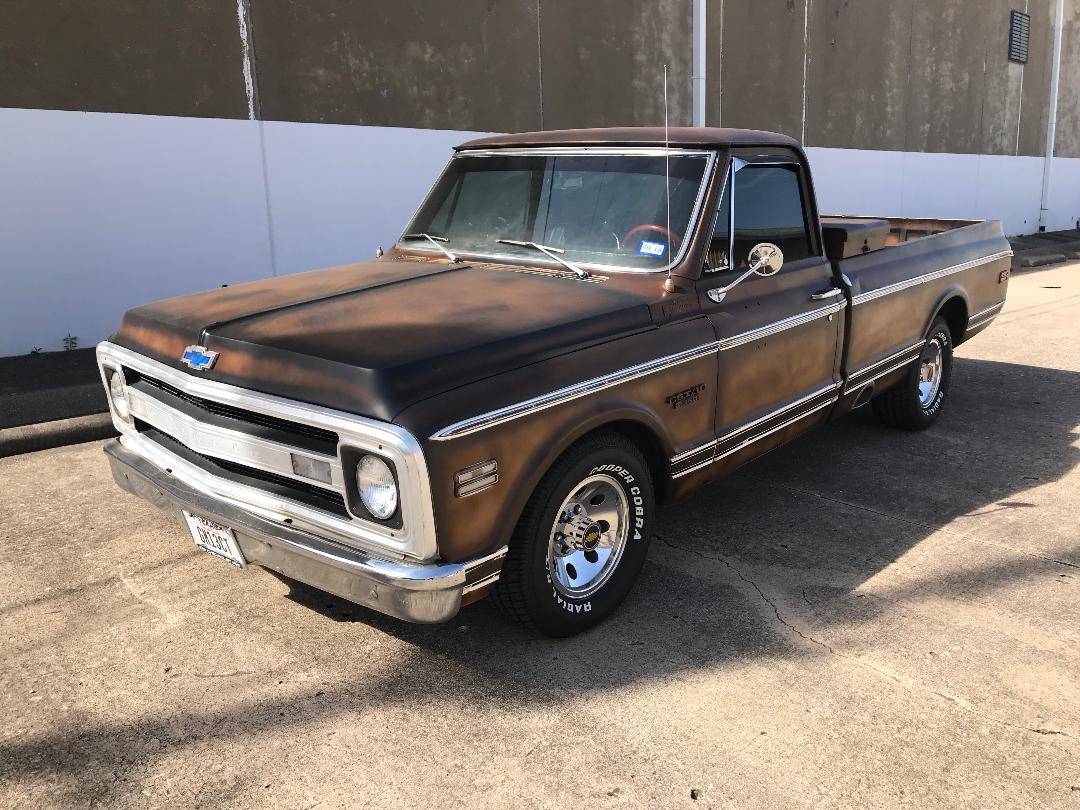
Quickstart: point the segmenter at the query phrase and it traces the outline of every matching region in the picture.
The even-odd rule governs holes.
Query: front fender
[[[447,561],[464,560],[491,551],[509,542],[520,514],[540,479],[561,454],[583,436],[606,425],[632,426],[653,436],[653,450],[662,456],[663,470],[676,450],[704,442],[713,436],[717,364],[712,326],[702,317],[584,349],[462,387],[409,408],[395,420],[421,438],[430,474],[440,556]],[[544,396],[590,381],[611,379],[567,400],[528,409],[510,419],[454,435],[444,435],[447,426],[520,403],[542,401]],[[454,475],[461,470],[493,459],[498,467],[498,481],[492,486],[462,498],[455,493]],[[620,372],[685,355],[690,356],[644,373],[619,376]],[[693,389],[699,393],[691,400],[673,408],[673,395]]]

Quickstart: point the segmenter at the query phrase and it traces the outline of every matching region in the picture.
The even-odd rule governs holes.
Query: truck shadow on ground
[[[435,654],[452,658],[523,686],[588,691],[601,682],[607,687],[749,655],[800,655],[821,653],[795,625],[803,619],[825,629],[833,621],[864,622],[890,607],[887,601],[860,598],[857,588],[943,526],[962,539],[965,521],[995,512],[1036,510],[1024,491],[1061,479],[1080,463],[1075,430],[1080,423],[1080,373],[956,357],[950,407],[931,431],[909,433],[882,427],[867,407],[793,442],[660,513],[648,561],[635,590],[612,619],[589,633],[570,640],[548,640],[510,626],[488,599],[467,608],[448,626],[427,627],[403,624],[302,585],[294,585],[289,597],[335,620],[366,622]],[[1042,556],[1028,554],[949,572],[911,587],[948,598],[962,592],[968,598],[1048,572],[1080,578],[1080,544]],[[890,599],[903,599],[906,594],[891,590]],[[1012,538],[997,538],[1006,547]]]
[[[288,598],[336,621],[358,621],[407,643],[389,664],[339,683],[268,696],[264,691],[219,708],[179,706],[170,717],[151,715],[132,722],[71,723],[49,735],[0,743],[0,779],[61,779],[70,803],[107,802],[141,790],[139,773],[171,751],[205,745],[253,744],[274,729],[304,727],[393,704],[420,712],[455,704],[467,718],[478,701],[513,712],[528,706],[555,706],[567,699],[755,658],[797,659],[830,654],[816,638],[837,624],[858,628],[906,597],[899,591],[888,600],[861,599],[855,590],[936,531],[947,526],[963,541],[963,520],[996,511],[1039,514],[1032,488],[1061,479],[1080,463],[1075,430],[1080,421],[1080,373],[957,358],[950,407],[934,429],[913,435],[880,427],[869,413],[859,412],[780,449],[680,504],[663,509],[642,578],[616,616],[593,631],[571,639],[551,640],[514,628],[488,600],[467,608],[446,626],[417,626],[395,621],[305,586],[292,585]],[[1080,546],[1058,541],[1056,557],[1016,554],[970,568],[951,569],[917,585],[947,598],[985,594],[1047,574],[1080,577]],[[295,647],[294,654],[347,660],[350,651],[313,649],[310,639],[274,640]],[[1059,528],[1038,517],[1049,535]]]

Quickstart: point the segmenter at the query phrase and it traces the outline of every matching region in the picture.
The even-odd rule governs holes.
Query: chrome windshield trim
[[[987,256],[954,265],[880,288],[855,295],[852,300],[853,305],[859,305],[908,288],[935,280],[994,261],[1014,255],[1012,250],[998,252]]]
[[[437,554],[434,514],[427,467],[421,446],[411,433],[399,426],[319,406],[282,398],[185,373],[108,341],[98,344],[97,358],[103,384],[108,388],[103,367],[125,366],[166,383],[188,395],[335,432],[339,438],[338,467],[341,447],[353,447],[379,454],[390,459],[397,467],[403,525],[398,529],[360,518],[346,519],[284,498],[199,471],[213,480],[215,488],[225,488],[238,505],[267,509],[272,513],[306,521],[316,532],[321,531],[346,544],[421,560],[433,559]],[[113,424],[122,437],[134,441],[133,450],[144,453],[151,442],[112,410]],[[303,455],[313,455],[301,448],[289,448]],[[200,430],[211,427],[199,422]],[[153,458],[162,459],[161,453],[155,453]],[[267,499],[275,504],[266,508]]]
[[[846,302],[838,302],[787,318],[726,338],[722,338],[719,342],[719,349],[723,351],[802,325],[809,323],[818,318],[827,316],[838,312],[847,306]]]
[[[670,263],[660,268],[646,269],[599,263],[576,261],[577,265],[586,270],[601,272],[613,272],[647,274],[667,273],[683,261],[698,228],[707,190],[711,182],[717,159],[716,151],[696,149],[677,149],[620,147],[616,148],[594,147],[565,147],[564,149],[542,148],[464,150],[455,153],[439,175],[410,219],[404,235],[437,186],[439,180],[455,159],[466,157],[514,156],[550,155],[555,156],[656,156],[673,155],[706,157],[706,164],[696,197],[678,253]],[[515,263],[521,260],[521,256],[503,253],[478,252],[454,249],[455,254],[460,258],[486,261]],[[440,255],[436,250],[402,245],[400,236],[394,246],[404,252],[425,255]]]
[[[587,380],[526,400],[481,414],[452,424],[431,435],[431,439],[437,441],[452,439],[495,426],[644,376],[714,353],[717,347],[717,343],[709,343],[688,350],[649,361]]]

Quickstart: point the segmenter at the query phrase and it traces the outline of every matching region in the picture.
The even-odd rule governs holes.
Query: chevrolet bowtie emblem
[[[193,369],[200,371],[210,369],[214,364],[218,356],[218,352],[211,351],[202,346],[194,345],[186,347],[180,361]]]

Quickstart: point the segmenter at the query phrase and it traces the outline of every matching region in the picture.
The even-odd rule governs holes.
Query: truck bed
[[[883,378],[908,364],[919,352],[930,322],[940,313],[949,323],[955,345],[959,344],[990,323],[1005,300],[1012,251],[999,222],[928,219],[875,219],[860,217],[822,217],[827,249],[839,277],[844,278],[850,306],[844,353],[845,392],[889,382]],[[926,313],[924,317],[912,317],[914,313]]]

